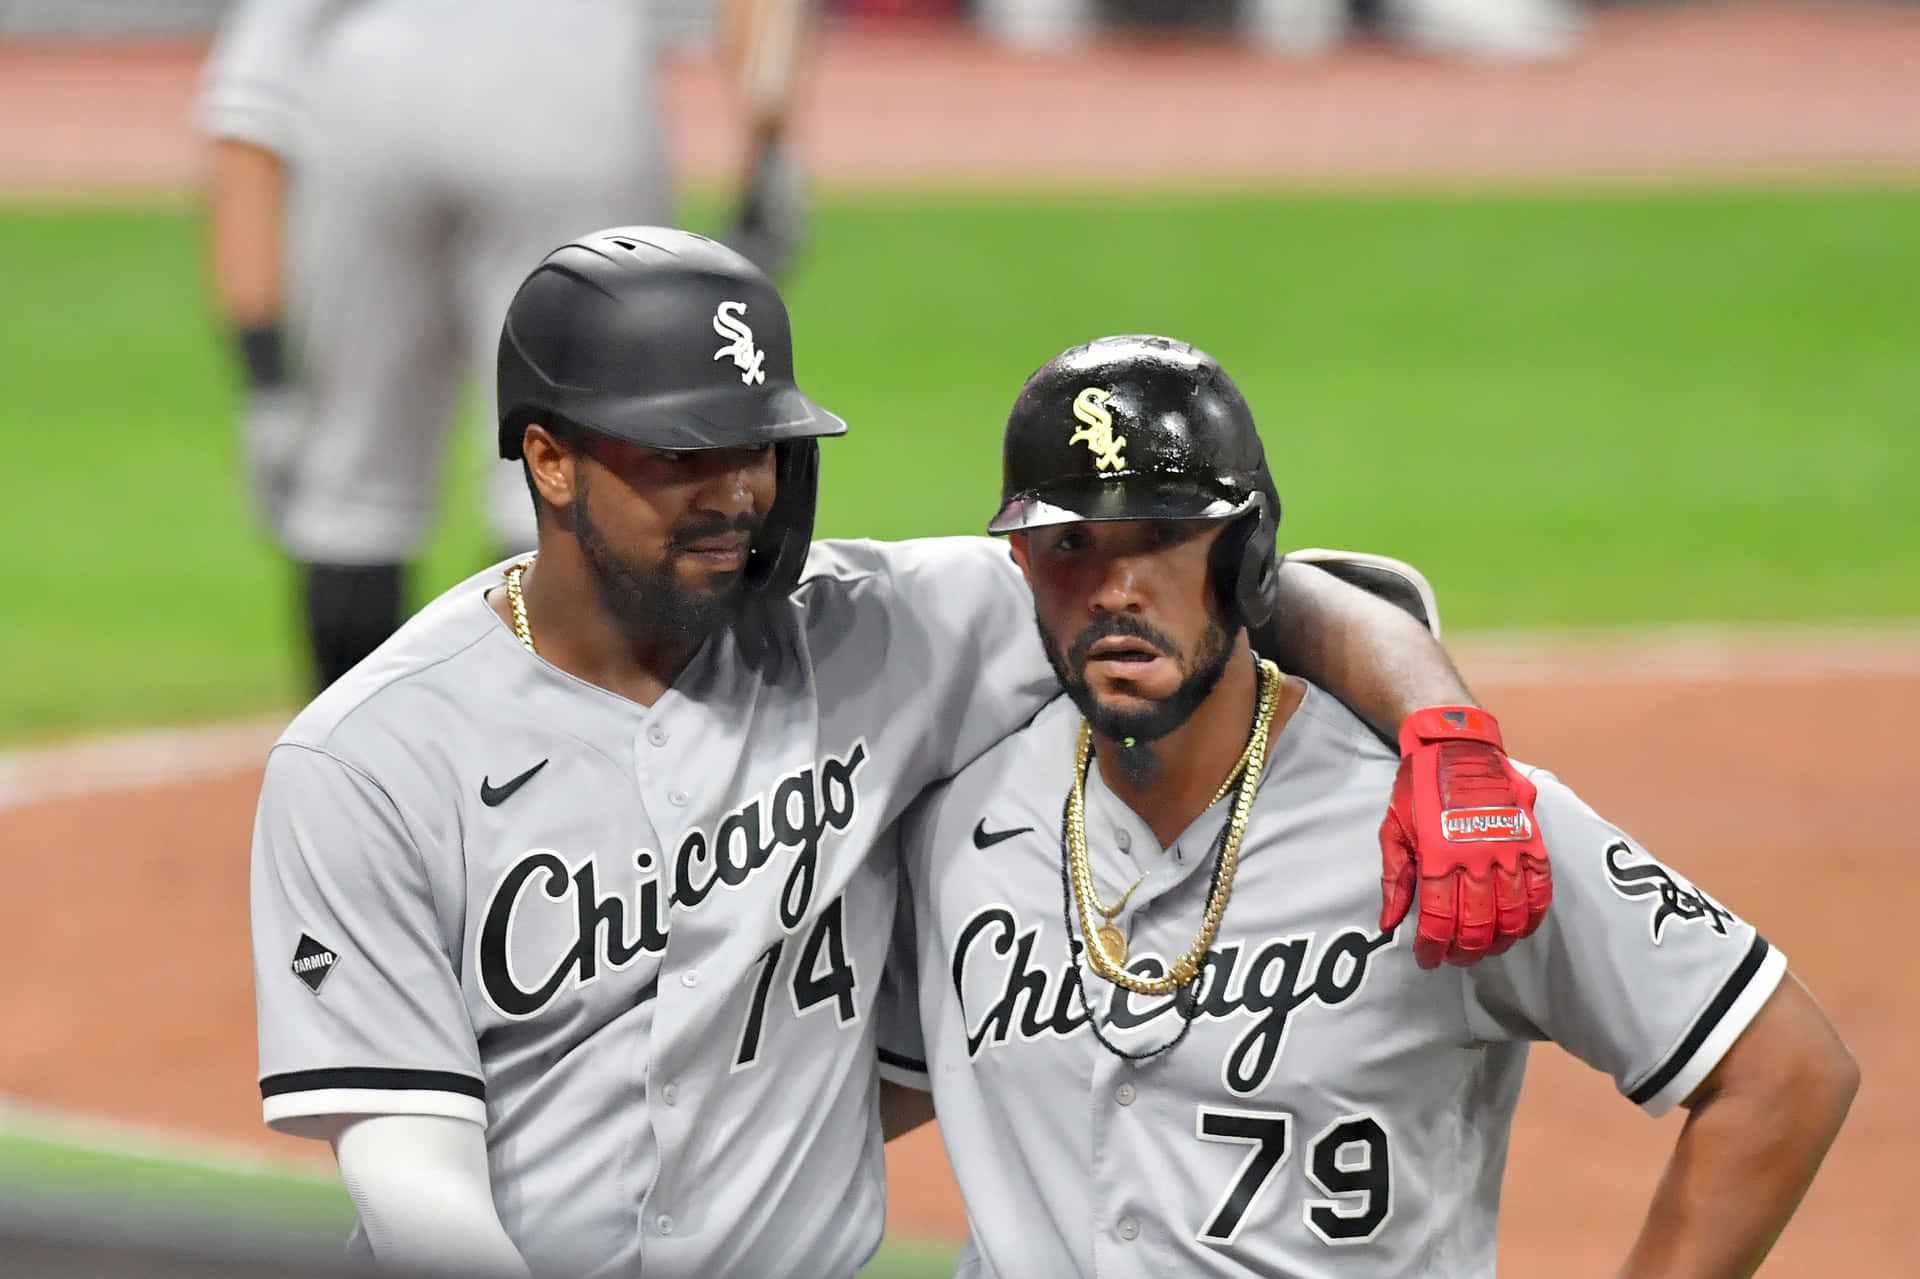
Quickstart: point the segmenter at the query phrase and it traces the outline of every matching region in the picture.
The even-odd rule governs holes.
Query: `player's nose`
[[[702,510],[729,517],[754,514],[758,509],[765,471],[764,460],[755,450],[719,450],[706,482],[702,485],[697,496],[697,505]]]
[[[1096,615],[1140,612],[1144,604],[1141,576],[1132,556],[1116,556],[1106,560],[1101,574],[1089,599],[1089,610]]]

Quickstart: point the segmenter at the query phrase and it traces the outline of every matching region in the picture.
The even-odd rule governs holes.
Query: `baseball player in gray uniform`
[[[1395,754],[1333,697],[1251,652],[1243,619],[1267,606],[1237,570],[1240,555],[1271,556],[1273,491],[1246,402],[1211,358],[1167,339],[1114,338],[1069,350],[1029,380],[1008,421],[1004,504],[991,528],[1011,535],[1049,653],[1067,693],[912,809],[901,827],[908,901],[878,1014],[884,1075],[931,1091],[972,1228],[961,1275],[1492,1276],[1501,1175],[1530,1040],[1552,1039],[1611,1077],[1648,1113],[1693,1110],[1624,1275],[1744,1276],[1760,1263],[1838,1130],[1858,1075],[1828,1020],[1757,931],[1600,817],[1548,773],[1523,768],[1557,866],[1553,911],[1534,938],[1474,967],[1422,972],[1396,928],[1376,928],[1377,886],[1364,857],[1396,778]],[[1124,440],[1130,477],[1093,466],[1073,411],[1092,387]],[[1466,793],[1445,798],[1442,824],[1461,833],[1509,834],[1531,819]],[[1437,713],[1490,732],[1470,707]]]
[[[798,389],[785,306],[765,276],[731,249],[683,232],[641,227],[601,232],[555,251],[528,277],[509,308],[499,350],[500,451],[521,462],[539,507],[538,555],[491,568],[448,591],[301,713],[269,755],[252,848],[253,931],[264,1117],[277,1129],[331,1141],[374,1258],[471,1274],[850,1275],[878,1245],[885,1205],[872,1014],[900,887],[887,829],[923,788],[958,771],[1034,714],[1056,691],[1018,569],[990,538],[811,543],[818,439],[845,428]],[[1270,575],[1289,624],[1262,632],[1278,653],[1325,674],[1387,731],[1421,705],[1463,697],[1444,655],[1417,621],[1316,568]],[[1420,837],[1421,895],[1447,893],[1464,863]],[[1489,908],[1484,950],[1538,921]]]
[[[231,12],[206,68],[199,115],[214,144],[209,176],[210,254],[218,305],[235,332],[248,387],[243,446],[256,505],[276,538],[299,564],[314,686],[324,687],[383,641],[404,616],[403,566],[416,554],[436,512],[449,429],[468,371],[490,370],[502,317],[518,283],[551,247],[596,226],[666,220],[672,204],[651,15],[645,0],[245,0]],[[780,140],[803,0],[728,0],[756,154],[740,215],[740,238],[768,261],[783,259],[797,230]],[[505,551],[530,548],[535,533],[518,466],[501,464],[489,474],[486,508],[494,537]]]

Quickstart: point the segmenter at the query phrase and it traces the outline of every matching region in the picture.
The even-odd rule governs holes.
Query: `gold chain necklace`
[[[1126,937],[1114,923],[1115,917],[1123,910],[1133,894],[1144,881],[1148,872],[1143,870],[1119,901],[1111,908],[1104,906],[1096,895],[1089,898],[1092,908],[1103,916],[1104,922],[1096,930],[1107,951],[1117,957],[1119,963],[1124,964],[1128,945]],[[1089,878],[1089,892],[1093,887]]]
[[[1095,893],[1089,899],[1093,909],[1103,916],[1104,922],[1097,930],[1108,951],[1124,966],[1128,947],[1127,939],[1113,922],[1149,872],[1143,871],[1119,902],[1110,908],[1104,905]],[[1222,800],[1248,767],[1256,738],[1251,732],[1248,741],[1237,761],[1209,801],[1207,807],[1211,808]],[[1089,880],[1089,890],[1093,887]]]
[[[511,565],[505,572],[505,580],[513,621],[513,633],[530,654],[537,654],[532,638],[522,586],[522,579],[532,560]]]
[[[1087,848],[1085,817],[1085,783],[1092,752],[1090,727],[1083,718],[1078,736],[1074,780],[1068,801],[1067,825],[1069,871],[1090,967],[1105,980],[1142,995],[1166,995],[1181,989],[1197,976],[1219,928],[1226,907],[1251,807],[1266,761],[1274,718],[1283,681],[1276,664],[1258,659],[1259,691],[1258,707],[1249,741],[1233,776],[1247,773],[1229,818],[1216,881],[1209,898],[1201,928],[1192,945],[1173,960],[1164,978],[1145,979],[1126,970],[1124,940],[1110,923],[1103,926],[1093,923],[1093,908],[1097,905]],[[1107,917],[1109,921],[1125,905],[1125,898]]]

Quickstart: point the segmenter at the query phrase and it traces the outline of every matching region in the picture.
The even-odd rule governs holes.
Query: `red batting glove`
[[[1538,927],[1552,900],[1551,870],[1534,816],[1535,786],[1516,771],[1504,753],[1498,725],[1490,714],[1476,707],[1429,707],[1407,718],[1398,734],[1402,757],[1387,814],[1380,829],[1383,864],[1381,931],[1391,931],[1404,919],[1414,898],[1417,872],[1420,909],[1413,954],[1421,968],[1436,968],[1443,960],[1462,966],[1502,952]]]

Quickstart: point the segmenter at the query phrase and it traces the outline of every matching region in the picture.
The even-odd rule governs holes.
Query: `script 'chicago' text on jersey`
[[[842,756],[831,756],[784,776],[767,792],[726,813],[711,829],[695,826],[682,836],[670,860],[645,847],[632,853],[637,878],[633,902],[601,891],[592,850],[570,860],[554,849],[532,849],[513,861],[500,877],[486,903],[478,943],[478,973],[487,1000],[502,1015],[516,1019],[535,1016],[569,986],[590,983],[602,971],[621,971],[643,956],[665,951],[671,909],[698,909],[717,888],[738,889],[769,865],[778,850],[792,854],[778,908],[782,925],[790,933],[806,919],[811,904],[823,837],[846,829],[857,814],[857,775],[868,754],[863,738]],[[569,911],[573,918],[574,944],[545,972],[535,977],[523,972],[524,960],[510,954],[516,921],[537,910]]]
[[[1235,1095],[1251,1095],[1264,1085],[1279,1058],[1294,1011],[1311,1002],[1333,1008],[1353,998],[1364,985],[1372,956],[1393,944],[1394,933],[1374,934],[1352,927],[1332,935],[1316,952],[1312,932],[1258,942],[1218,942],[1209,952],[1198,983],[1198,1018],[1222,1021],[1250,1015],[1254,1022],[1233,1046],[1223,1065],[1223,1081]],[[967,1046],[969,1057],[977,1057],[988,1045],[1072,1034],[1087,1020],[1065,963],[1054,971],[1032,963],[1043,930],[1037,925],[1022,930],[1013,907],[998,903],[976,911],[956,933],[951,978],[964,1004],[969,968],[999,969],[999,994],[983,1010],[968,1009]],[[1123,1032],[1178,1015],[1173,995],[1137,1003],[1137,995],[1082,973],[1088,999],[1105,1004],[1100,1025]],[[1138,956],[1126,966],[1136,975],[1148,979],[1164,976],[1165,963],[1151,954]]]

